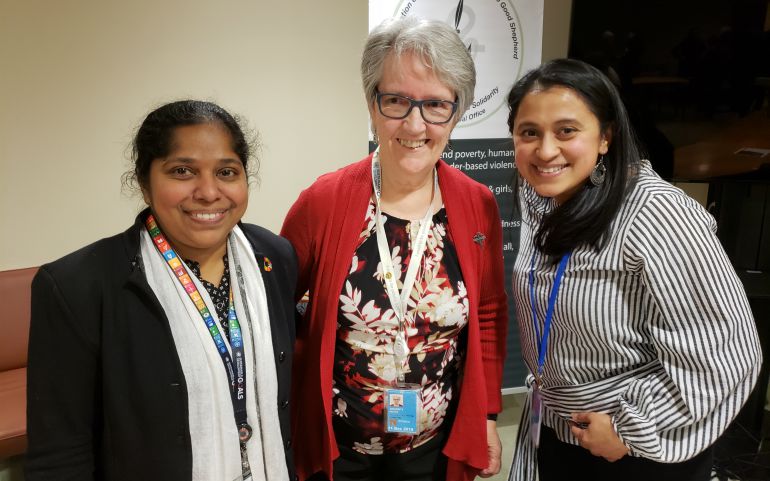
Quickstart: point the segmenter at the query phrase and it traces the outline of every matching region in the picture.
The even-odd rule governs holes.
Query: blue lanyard
[[[560,286],[571,252],[569,252],[563,255],[558,266],[553,286],[549,297],[548,302],[542,337],[541,337],[536,309],[535,286],[534,272],[535,270],[535,262],[537,251],[532,254],[529,279],[531,310],[538,347],[538,364],[535,374],[538,381],[542,375],[547,347],[547,340],[549,335],[553,313]]]

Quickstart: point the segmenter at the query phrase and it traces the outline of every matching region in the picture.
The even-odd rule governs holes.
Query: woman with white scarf
[[[294,326],[292,297],[296,280],[296,258],[290,243],[260,227],[239,222],[247,207],[250,145],[236,119],[220,107],[208,102],[185,100],[164,105],[150,113],[139,128],[133,143],[134,170],[128,176],[137,183],[148,206],[126,232],[97,242],[42,267],[33,282],[28,381],[28,435],[27,480],[223,480],[285,481],[294,478],[288,412]]]

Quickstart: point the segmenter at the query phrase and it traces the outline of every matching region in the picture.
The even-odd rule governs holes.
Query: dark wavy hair
[[[549,61],[530,71],[515,84],[508,95],[509,114],[508,124],[511,134],[521,101],[530,91],[561,87],[568,88],[579,96],[598,120],[602,132],[610,132],[608,151],[604,156],[604,164],[607,169],[604,183],[597,187],[589,182],[573,196],[544,217],[535,237],[536,248],[556,261],[564,254],[581,245],[589,245],[598,251],[606,244],[610,226],[631,187],[635,181],[642,154],[619,93],[609,79],[597,69],[581,61],[572,59],[557,59]]]
[[[211,123],[219,124],[229,132],[233,149],[249,175],[255,175],[259,165],[250,167],[249,162],[257,140],[248,138],[240,120],[215,103],[196,100],[180,100],[162,105],[148,114],[137,130],[133,140],[131,157],[133,168],[124,174],[124,185],[131,185],[146,188],[149,184],[149,172],[152,161],[156,159],[166,157],[171,151],[174,132],[177,127]]]

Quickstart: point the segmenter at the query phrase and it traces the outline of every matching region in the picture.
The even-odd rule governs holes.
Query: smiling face
[[[206,123],[187,126],[177,127],[174,131],[170,152],[166,157],[153,160],[150,167],[148,184],[142,188],[145,201],[151,208],[161,229],[173,247],[181,257],[201,262],[212,256],[223,256],[226,249],[226,238],[244,213],[248,202],[248,185],[246,172],[242,162],[232,148],[232,138],[228,131],[218,123]]]
[[[406,176],[423,176],[432,169],[440,157],[445,147],[452,129],[456,123],[456,118],[445,124],[438,125],[425,122],[418,108],[414,108],[405,119],[392,119],[381,115],[375,100],[369,107],[374,129],[379,139],[380,157],[384,170],[390,170]],[[455,93],[438,79],[432,69],[428,67],[420,57],[411,53],[405,53],[399,57],[389,54],[384,63],[382,77],[378,85],[378,92],[397,94],[417,100],[433,99],[455,101]]]
[[[610,139],[609,132],[602,132],[597,118],[578,94],[569,88],[556,86],[545,89],[535,89],[526,94],[519,105],[512,131],[517,168],[526,181],[543,197],[552,197],[562,204],[581,189],[588,179],[600,156],[607,153]]]

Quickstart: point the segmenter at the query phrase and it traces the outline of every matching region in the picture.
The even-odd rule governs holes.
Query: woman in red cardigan
[[[474,63],[455,31],[444,23],[409,18],[387,21],[370,33],[362,58],[362,78],[378,149],[364,160],[322,177],[301,194],[287,216],[282,231],[297,250],[300,274],[298,296],[309,290],[309,301],[298,331],[292,409],[296,465],[300,479],[369,480],[471,480],[477,475],[488,477],[499,472],[501,448],[495,421],[501,406],[501,380],[508,312],[503,285],[502,232],[496,201],[488,189],[439,160],[454,126],[472,102],[475,83]]]

